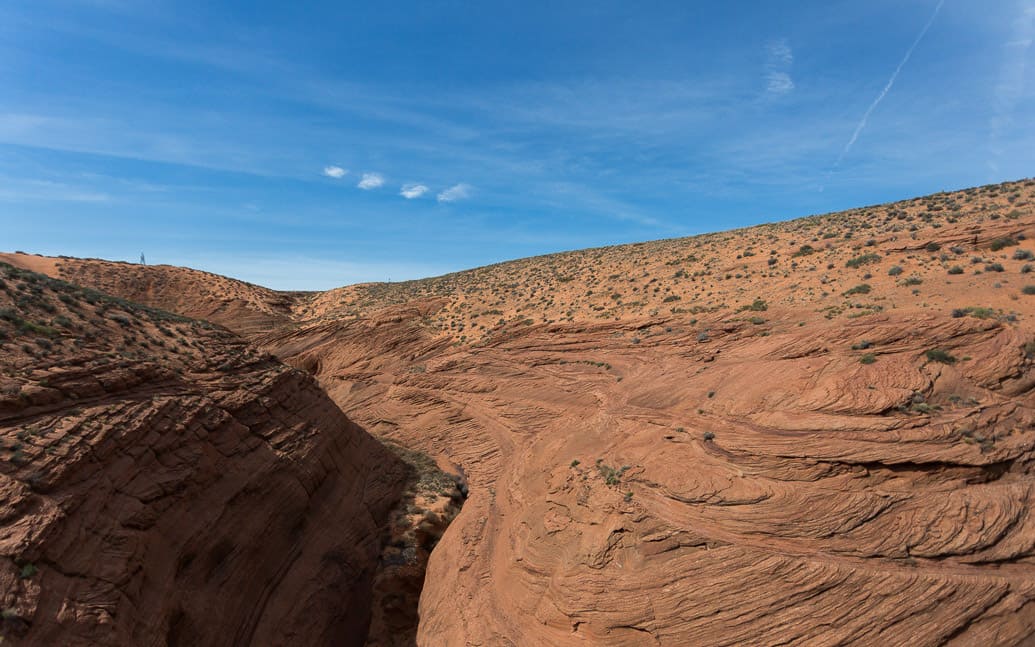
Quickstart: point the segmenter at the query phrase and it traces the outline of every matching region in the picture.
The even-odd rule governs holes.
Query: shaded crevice
[[[406,464],[408,471],[406,487],[397,505],[389,515],[389,524],[372,590],[371,620],[366,643],[367,647],[415,647],[419,620],[418,609],[428,562],[432,552],[450,524],[460,512],[467,495],[467,486],[462,470],[456,475],[443,472],[431,457],[421,452],[386,443],[387,447]]]

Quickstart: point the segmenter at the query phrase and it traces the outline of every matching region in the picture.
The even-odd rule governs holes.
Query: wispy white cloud
[[[779,39],[768,43],[766,48],[769,58],[770,65],[775,65],[790,66],[793,62],[793,52],[786,39]]]
[[[791,91],[795,88],[795,84],[789,74],[784,72],[770,72],[767,76],[767,92],[778,95],[785,94]]]
[[[885,86],[866,110],[847,143],[839,155],[831,171],[835,170],[840,164],[853,146],[866,126],[871,115],[892,88],[900,73],[934,22],[946,0],[939,0],[929,19],[920,32],[892,74]]]
[[[453,186],[439,193],[436,199],[440,202],[452,202],[468,198],[470,197],[471,187],[467,184],[461,183]]]
[[[113,200],[109,194],[78,186],[70,185],[65,183],[42,180],[10,178],[0,177],[0,202],[38,202],[43,201],[64,202],[103,203]]]
[[[786,39],[780,39],[766,43],[766,61],[765,68],[766,92],[772,95],[780,95],[787,94],[796,87],[790,73],[790,69],[794,59],[792,50]]]
[[[365,190],[369,190],[381,187],[385,182],[383,176],[377,173],[364,173],[360,181],[357,185],[358,188]]]
[[[990,155],[987,165],[993,176],[997,176],[999,171],[999,161],[1003,153],[1005,135],[1013,124],[1017,104],[1025,95],[1028,58],[1035,32],[1035,0],[1019,0],[1018,5],[1019,12],[1012,25],[1012,39],[1004,44],[1005,56],[994,91],[993,112],[989,122],[989,143]]]
[[[632,222],[645,227],[670,229],[669,225],[651,216],[644,214],[638,207],[620,199],[608,195],[588,186],[569,182],[552,182],[546,188],[547,192],[555,198],[550,205],[560,210],[569,210],[574,205],[579,205],[612,220]]]
[[[400,195],[407,199],[414,199],[420,197],[429,191],[429,189],[426,185],[410,183],[403,186],[400,191]]]
[[[347,170],[337,166],[328,166],[323,169],[323,175],[331,178],[338,179],[343,178],[348,172]]]

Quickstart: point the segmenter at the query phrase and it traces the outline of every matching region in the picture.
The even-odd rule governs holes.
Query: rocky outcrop
[[[719,234],[526,259],[424,281],[344,287],[294,304],[291,325],[254,333],[255,345],[314,377],[346,414],[364,428],[457,474],[470,493],[458,513],[448,484],[415,489],[411,470],[403,505],[394,510],[371,591],[373,644],[466,645],[695,645],[794,644],[1024,645],[1035,635],[1035,362],[1035,182],[1026,181]],[[250,351],[214,353],[170,340],[190,337],[183,322],[125,325],[109,317],[110,361],[134,360],[96,379],[149,397],[170,379],[211,394],[220,380],[235,382],[274,362]],[[65,384],[30,338],[28,358],[21,339],[59,323],[35,320],[10,326],[11,373],[21,394],[0,402],[2,415],[15,416],[71,415]],[[8,581],[27,588],[49,566],[41,553],[9,549]],[[5,526],[27,534],[49,518],[31,473],[16,472],[17,481],[37,498]],[[96,578],[137,604],[156,588],[101,572]],[[97,501],[151,498],[121,482]],[[250,429],[252,412],[217,398],[218,408]],[[264,633],[269,624],[257,619],[253,639],[275,642],[296,636]],[[292,457],[296,430],[270,442]],[[199,596],[223,583],[218,575],[194,581]],[[132,542],[117,542],[102,555],[138,554]],[[195,556],[185,570],[199,577],[213,561]],[[205,628],[196,614],[162,627]],[[330,634],[299,634],[298,642],[327,640]],[[419,625],[414,633],[412,602],[419,592]],[[75,394],[104,393],[84,383]]]
[[[227,645],[364,644],[371,615],[372,590],[390,511],[398,500],[408,471],[402,462],[343,415],[309,376],[258,353],[228,332],[112,300],[8,268],[0,297],[4,334],[0,407],[2,530],[0,534],[0,597],[4,640],[27,645]]]
[[[846,325],[812,322],[801,331],[792,312],[771,312],[768,328],[714,319],[702,325],[727,331],[698,342],[698,326],[662,321],[647,334],[637,323],[527,327],[503,341],[474,348],[421,346],[415,320],[386,324],[357,322],[337,328],[333,352],[319,362],[320,378],[361,424],[460,464],[470,480],[471,496],[432,554],[421,598],[418,645],[721,644],[913,642],[924,645],[1022,642],[1035,633],[1035,529],[1027,512],[1035,486],[1035,405],[1030,391],[1005,395],[1000,377],[1021,382],[1035,371],[1023,348],[1031,333],[986,320],[887,315]],[[925,350],[938,345],[966,363],[944,364],[927,359]],[[869,338],[879,359],[864,365],[851,346]],[[360,340],[385,344],[359,357]],[[358,353],[350,362],[341,352],[350,347]]]
[[[148,265],[66,257],[51,258],[19,253],[0,254],[0,262],[37,272],[140,304],[223,326],[245,337],[266,332],[291,322],[292,307],[307,299],[307,294],[300,292],[282,292],[230,278],[194,269],[165,265]]]
[[[881,224],[877,218],[829,219],[796,229],[762,228],[697,240],[660,245],[600,251],[610,262],[592,278],[552,281],[547,258],[522,261],[543,271],[479,284],[450,276],[452,298],[418,296],[357,318],[318,322],[275,333],[260,342],[291,364],[312,371],[348,415],[378,434],[460,465],[470,481],[470,497],[431,555],[420,603],[419,645],[458,645],[1027,644],[1035,634],[1035,530],[1029,511],[1035,488],[1035,299],[1025,291],[1025,236],[1032,236],[1034,215],[1023,205],[1020,218],[986,220],[983,206],[928,228],[917,249],[897,250],[896,214],[884,242],[845,241],[853,226]],[[617,305],[598,321],[581,296],[629,292],[606,274],[633,294],[688,290],[666,310],[639,315]],[[797,257],[732,258],[744,250],[796,250],[824,239],[839,244]],[[514,294],[547,297],[546,311],[575,311],[574,321],[545,321]],[[711,256],[731,271],[694,282],[680,268]],[[491,318],[477,343],[460,340],[489,310],[511,312],[523,306],[521,320]],[[439,323],[453,320],[457,332],[443,337]],[[947,271],[957,263],[969,264],[963,279]],[[984,234],[961,242],[978,219]],[[1017,243],[990,253],[994,240]]]

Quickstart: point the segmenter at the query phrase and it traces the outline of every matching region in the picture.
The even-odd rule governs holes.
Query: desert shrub
[[[948,274],[953,275],[959,275],[964,273],[963,267],[958,266],[954,266],[948,269]]]
[[[806,244],[799,247],[799,249],[791,256],[795,257],[799,257],[806,256],[812,254],[816,251],[812,246]]]
[[[923,282],[921,278],[917,276],[911,276],[901,281],[901,285],[906,286],[913,286],[922,284]]]
[[[1031,358],[1035,357],[1035,341],[1028,341],[1022,347],[1024,351],[1026,358]]]
[[[758,312],[762,311],[766,311],[768,307],[766,301],[760,298],[756,298],[750,305],[742,306],[739,311],[754,311]]]
[[[900,266],[896,265],[889,268],[888,273],[889,276],[897,276],[903,273],[904,269]]]
[[[846,296],[857,294],[866,294],[870,293],[871,289],[870,285],[864,283],[851,288],[843,293],[845,297]]]
[[[964,308],[957,308],[952,310],[952,315],[954,318],[958,318],[966,316],[971,316],[980,319],[986,319],[998,317],[997,311],[988,307],[979,307],[971,306]]]
[[[956,363],[957,359],[953,356],[944,350],[935,348],[927,351],[925,353],[926,358],[931,361],[950,365]]]
[[[874,363],[876,359],[875,355],[871,353],[863,354],[860,359],[860,363],[868,365]]]
[[[1012,256],[1013,260],[1032,260],[1035,256],[1031,251],[1018,249],[1014,253]]]
[[[1026,295],[1035,295],[1035,285],[1027,285],[1022,288],[1022,293]]]
[[[603,478],[605,479],[605,483],[610,486],[614,486],[620,484],[622,475],[629,469],[629,466],[623,466],[617,469],[602,463],[602,459],[597,459],[596,467]]]
[[[868,253],[853,258],[846,262],[846,266],[852,268],[857,268],[864,265],[878,262],[881,258],[878,254],[872,253]]]
[[[993,251],[998,251],[1004,249],[1005,247],[1018,245],[1018,241],[1011,237],[1002,237],[992,241],[989,248]]]
[[[1005,272],[1003,265],[1000,263],[990,263],[986,264],[984,268],[986,272]]]
[[[941,245],[936,242],[932,241],[926,244],[924,249],[929,252],[936,252],[941,249]]]

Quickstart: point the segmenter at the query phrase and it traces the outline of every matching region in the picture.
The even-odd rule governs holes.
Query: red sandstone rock
[[[5,642],[30,645],[116,645],[363,644],[370,616],[371,592],[389,512],[399,496],[405,474],[402,463],[341,413],[309,376],[261,356],[231,334],[182,320],[166,321],[129,306],[102,313],[76,290],[21,276],[42,290],[15,310],[21,319],[38,322],[63,295],[73,303],[63,311],[74,334],[28,353],[8,340],[0,357],[7,395],[0,405],[0,503],[0,591]],[[85,341],[77,368],[64,361],[76,340]],[[0,294],[0,308],[12,306],[10,291]],[[131,334],[136,343],[113,354]],[[49,368],[26,377],[29,366]]]
[[[526,259],[417,282],[355,286],[290,299],[291,326],[248,327],[255,343],[314,376],[350,417],[375,434],[463,468],[471,496],[431,554],[420,600],[419,645],[714,645],[779,644],[1029,645],[1035,635],[1035,526],[1029,513],[1035,493],[1035,299],[1024,286],[1035,285],[1016,250],[1035,250],[1035,182],[1028,181],[714,235]],[[5,531],[11,537],[48,536],[50,513],[20,481],[6,488]],[[216,429],[238,430],[230,448],[264,442],[239,431],[264,411],[249,400]],[[67,277],[94,285],[114,284],[103,266],[76,275],[76,262],[65,261]],[[6,575],[36,607],[46,608],[32,578],[15,581],[13,560]],[[305,432],[295,422],[271,432],[284,449]],[[220,380],[216,358],[201,373],[214,385],[240,379],[234,366]],[[150,500],[171,488],[161,480],[129,493]],[[130,519],[161,525],[167,513],[150,507]],[[139,596],[155,587],[118,581],[112,589]],[[118,385],[137,379],[111,366]],[[101,626],[110,602],[89,617]],[[110,552],[138,555],[128,541]],[[197,592],[212,585],[198,575]]]

